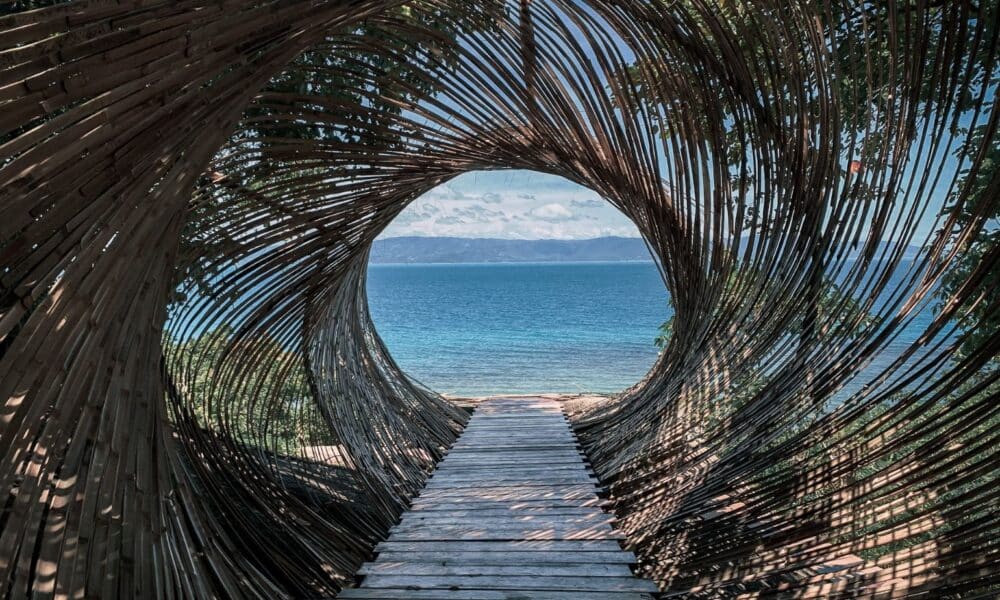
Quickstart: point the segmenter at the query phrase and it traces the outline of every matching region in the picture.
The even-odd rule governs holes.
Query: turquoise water
[[[437,391],[461,395],[545,392],[616,392],[640,380],[655,362],[657,350],[653,342],[659,327],[670,315],[668,294],[653,262],[615,263],[444,264],[426,265],[370,265],[368,275],[369,305],[377,330],[398,363],[410,376]]]

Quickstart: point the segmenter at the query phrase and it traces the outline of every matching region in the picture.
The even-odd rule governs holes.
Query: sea
[[[377,330],[395,360],[409,376],[436,391],[461,396],[547,392],[585,392],[608,393],[619,391],[640,380],[651,368],[659,352],[654,342],[660,326],[672,315],[664,283],[654,262],[564,263],[519,263],[370,265],[367,284],[370,311]]]
[[[657,359],[658,349],[654,342],[660,327],[671,315],[667,291],[654,262],[559,263],[415,264],[370,264],[367,281],[370,311],[377,330],[396,362],[410,377],[437,392],[461,396],[550,392],[569,393],[615,393],[641,380]],[[934,313],[925,309],[897,334],[866,370],[847,385],[839,396],[859,391],[866,381],[891,363],[924,332]]]

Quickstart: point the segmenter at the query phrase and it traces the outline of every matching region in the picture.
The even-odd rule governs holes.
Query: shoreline
[[[567,416],[587,408],[613,400],[619,394],[583,393],[540,392],[540,393],[497,394],[481,396],[463,396],[447,394],[439,394],[445,399],[466,410],[473,410],[483,402],[489,399],[529,399],[540,398],[553,400],[566,406]]]
[[[625,260],[562,260],[540,261],[450,261],[428,262],[370,262],[369,267],[429,266],[480,266],[501,265],[508,266],[512,265],[535,266],[578,265],[606,265],[629,264],[657,264],[653,259],[629,259]]]

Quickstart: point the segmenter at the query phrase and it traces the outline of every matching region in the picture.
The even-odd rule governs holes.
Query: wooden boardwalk
[[[648,600],[657,589],[653,583],[634,576],[630,568],[636,558],[620,548],[621,534],[612,528],[613,517],[601,509],[604,504],[559,403],[548,399],[491,399],[478,406],[468,426],[388,538],[377,547],[378,556],[359,570],[360,588],[345,589],[337,598],[476,600]]]

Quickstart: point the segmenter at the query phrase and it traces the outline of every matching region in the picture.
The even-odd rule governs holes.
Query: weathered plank
[[[478,486],[469,484],[462,486],[449,486],[436,489],[425,489],[420,496],[420,500],[450,498],[452,502],[458,499],[477,500],[512,501],[550,499],[573,500],[581,500],[595,495],[595,486],[591,484],[547,484],[505,486]]]
[[[365,577],[364,587],[373,588],[389,588],[405,590],[438,589],[452,590],[457,589],[520,590],[551,590],[555,591],[588,590],[631,592],[653,592],[658,591],[654,584],[631,575],[627,577],[573,577],[551,576],[508,576],[504,577],[487,575],[459,576],[449,576],[391,575],[373,574]]]
[[[410,511],[439,511],[500,509],[513,510],[524,510],[553,508],[592,507],[603,507],[608,505],[608,501],[596,498],[569,500],[554,499],[512,500],[503,501],[493,500],[481,500],[466,498],[464,502],[434,501],[427,499],[416,501],[410,506]]]
[[[647,593],[602,591],[600,592],[531,590],[529,596],[525,591],[515,590],[418,590],[408,589],[404,591],[396,589],[356,588],[343,590],[337,597],[344,599],[391,600],[649,600],[653,597]]]
[[[527,511],[505,510],[473,511],[456,511],[448,513],[431,513],[421,512],[409,513],[401,520],[400,525],[426,524],[431,523],[454,524],[463,520],[475,518],[476,524],[484,526],[509,522],[528,523],[546,522],[577,523],[613,522],[614,518],[606,513],[596,508],[584,509],[575,509],[566,508],[560,509]]]
[[[657,587],[632,575],[635,556],[620,547],[621,533],[614,529],[615,517],[601,509],[606,503],[598,497],[598,486],[557,403],[546,399],[487,401],[479,405],[462,437],[450,449],[408,511],[391,530],[389,539],[377,546],[378,559],[364,565],[358,573],[362,587],[343,591],[340,598],[395,598],[487,600],[598,600],[647,600]]]
[[[590,566],[614,564],[633,565],[636,558],[630,553],[616,549],[609,551],[573,551],[565,550],[556,552],[548,551],[458,551],[454,550],[440,551],[386,551],[380,552],[378,563],[369,563],[367,566],[388,562],[405,562],[411,564],[431,562],[443,565],[497,565],[586,564]]]
[[[541,475],[532,477],[526,475],[514,476],[491,474],[481,479],[473,477],[455,476],[445,476],[432,482],[428,483],[427,490],[449,489],[455,488],[476,487],[488,483],[493,485],[506,484],[521,486],[547,486],[569,484],[585,484],[596,481],[592,478],[584,475],[552,473],[548,476]]]
[[[392,530],[392,537],[401,541],[462,541],[491,540],[506,541],[529,540],[581,540],[604,539],[624,539],[622,534],[607,527],[545,527],[533,528],[529,527],[519,528],[480,528],[457,526],[453,527],[430,528],[415,530],[410,529]]]
[[[501,565],[485,564],[478,562],[471,563],[412,561],[402,557],[392,562],[383,558],[377,562],[366,565],[358,572],[363,575],[379,574],[388,575],[449,576],[504,576],[508,577],[525,576],[554,577],[631,577],[632,573],[626,564],[617,563],[603,564],[545,563],[528,563]]]
[[[622,551],[618,541],[611,540],[529,540],[498,542],[493,541],[422,542],[418,541],[400,542],[390,539],[377,545],[376,552],[391,551],[401,551],[422,552],[439,551],[494,552],[515,551],[534,552],[538,554],[555,554],[565,552],[580,552],[595,551],[599,552]]]

